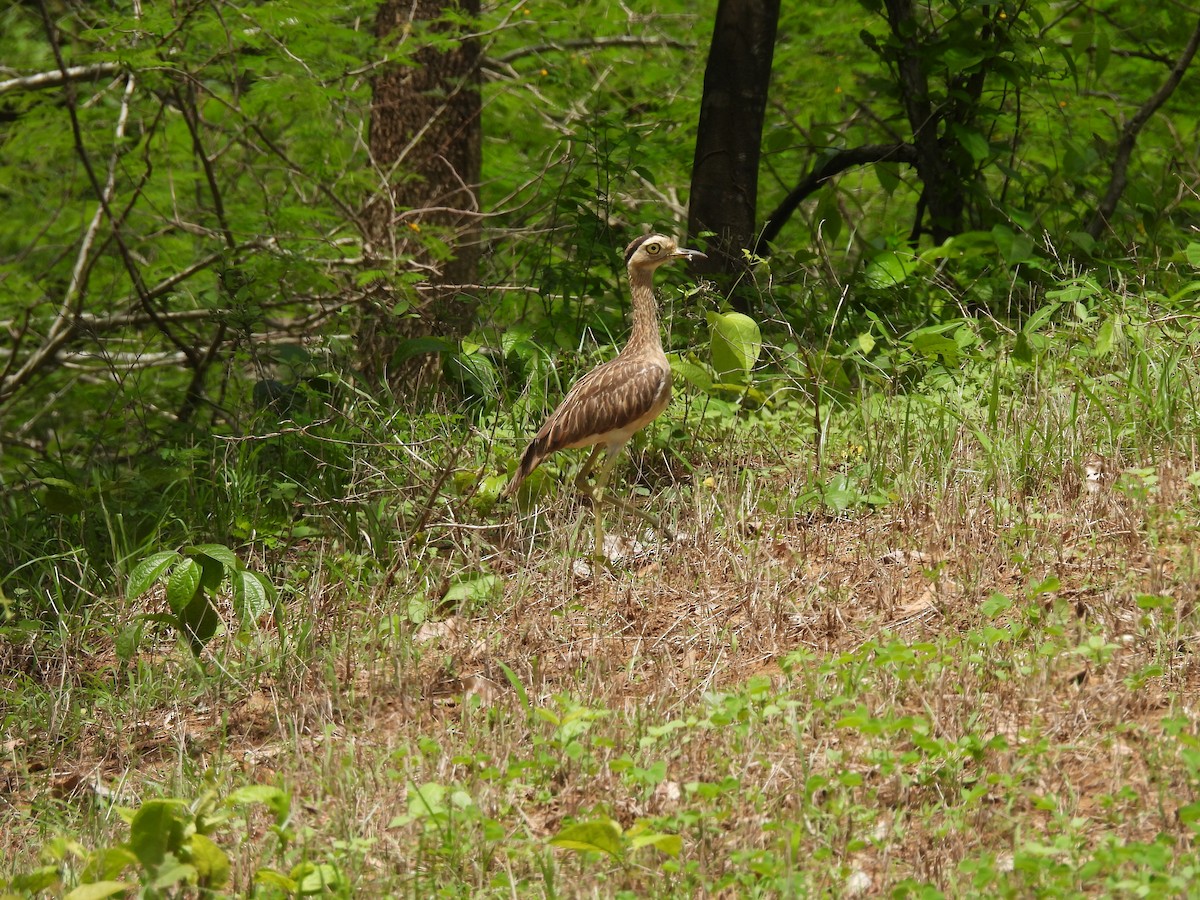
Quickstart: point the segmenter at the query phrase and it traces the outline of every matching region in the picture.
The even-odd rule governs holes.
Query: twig
[[[664,47],[672,49],[693,50],[695,45],[674,39],[663,37],[657,38],[634,35],[621,35],[623,36],[583,38],[537,44],[511,51],[496,57],[485,58],[484,65],[491,63],[509,64],[517,59],[550,51],[565,52],[571,50],[590,48],[603,49],[611,47]]]

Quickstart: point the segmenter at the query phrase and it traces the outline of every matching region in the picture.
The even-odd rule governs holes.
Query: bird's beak
[[[677,248],[672,258],[681,259],[685,259],[690,261],[696,259],[707,259],[706,254],[697,250],[686,248]]]

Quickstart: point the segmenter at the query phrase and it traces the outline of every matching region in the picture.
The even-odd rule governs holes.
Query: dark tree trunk
[[[374,79],[369,146],[376,169],[387,181],[387,187],[367,209],[367,253],[386,268],[392,261],[411,258],[411,268],[422,273],[425,283],[407,317],[393,313],[401,297],[382,289],[365,313],[359,332],[359,348],[366,376],[374,381],[385,375],[395,388],[406,382],[412,387],[413,365],[392,366],[405,339],[430,334],[455,338],[470,330],[475,305],[470,292],[461,287],[475,282],[480,250],[477,188],[481,169],[480,47],[477,38],[467,38],[445,51],[425,47],[416,52],[412,65],[391,64]],[[420,28],[440,33],[466,32],[463,26],[435,21],[449,11],[477,18],[480,0],[385,0],[377,12],[376,33],[384,49],[421,41]],[[429,251],[430,237],[446,245],[453,255],[447,259]]]
[[[898,74],[901,99],[912,133],[916,169],[923,186],[920,204],[928,215],[928,231],[935,244],[941,244],[948,238],[961,232],[965,203],[964,188],[970,176],[969,166],[964,167],[962,155],[952,137],[939,135],[946,117],[946,110],[936,108],[931,97],[926,60],[929,56],[928,48],[922,46],[923,36],[916,19],[912,0],[884,0],[889,25],[898,47],[892,58]],[[971,103],[967,114],[974,115],[978,103]],[[922,228],[918,221],[912,238],[918,237]]]
[[[757,185],[761,137],[781,0],[719,0],[716,21],[705,73],[691,185],[688,230],[693,247],[701,231],[715,234],[705,241],[708,258],[692,263],[694,272],[735,275],[745,271],[743,250],[755,246]]]

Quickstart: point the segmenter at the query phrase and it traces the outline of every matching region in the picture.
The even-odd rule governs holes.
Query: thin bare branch
[[[117,75],[121,70],[121,64],[111,62],[102,62],[88,65],[72,66],[63,69],[12,78],[0,82],[0,95],[16,91],[29,91],[60,87],[70,81],[90,80]]]
[[[823,159],[785,198],[767,217],[754,249],[755,255],[764,257],[770,255],[770,246],[800,203],[830,179],[851,167],[882,162],[898,162],[913,165],[916,160],[916,151],[912,144],[902,142],[891,144],[878,144],[838,150]]]
[[[486,66],[491,63],[509,64],[518,59],[528,56],[551,52],[565,52],[582,49],[605,49],[613,47],[662,47],[671,49],[694,50],[696,45],[665,37],[654,37],[635,35],[621,35],[610,37],[583,38],[537,44],[517,49],[495,57],[486,58],[482,63]]]
[[[1137,111],[1125,125],[1117,142],[1112,165],[1112,175],[1107,192],[1098,205],[1086,228],[1087,234],[1096,239],[1107,228],[1127,183],[1127,172],[1132,153],[1139,133],[1153,115],[1166,101],[1178,86],[1200,46],[1200,20],[1199,18],[1187,44],[1162,85]]]

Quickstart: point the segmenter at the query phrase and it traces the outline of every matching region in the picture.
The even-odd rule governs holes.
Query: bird
[[[501,494],[502,500],[513,496],[524,480],[548,457],[559,450],[595,446],[574,482],[593,505],[595,557],[603,560],[604,527],[599,505],[605,500],[643,519],[656,529],[661,531],[659,520],[615,496],[605,497],[607,485],[620,453],[632,436],[662,414],[671,397],[671,368],[663,348],[653,287],[653,274],[660,266],[675,261],[707,258],[703,252],[679,246],[674,238],[658,233],[638,237],[626,247],[625,258],[632,301],[632,328],[628,341],[616,357],[584,374],[574,385],[524,449],[516,471]],[[602,454],[608,454],[596,477],[594,487],[589,487],[587,479]]]

